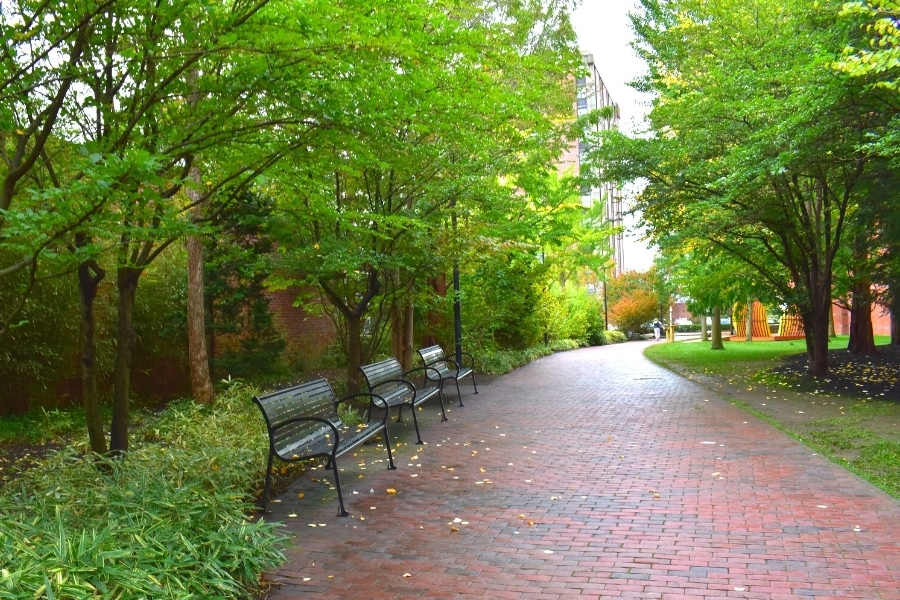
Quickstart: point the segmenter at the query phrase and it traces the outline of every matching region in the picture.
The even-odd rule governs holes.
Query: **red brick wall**
[[[289,351],[295,354],[301,358],[305,366],[313,366],[317,364],[322,354],[333,341],[338,337],[332,320],[325,314],[310,314],[301,308],[292,306],[298,294],[297,289],[289,289],[270,293],[270,310],[273,314],[276,326],[286,339]]]
[[[891,319],[888,311],[878,306],[874,306],[872,311],[873,331],[875,336],[890,336],[891,326]],[[838,335],[849,335],[850,329],[850,313],[847,309],[837,306],[833,306],[833,313],[835,332]]]

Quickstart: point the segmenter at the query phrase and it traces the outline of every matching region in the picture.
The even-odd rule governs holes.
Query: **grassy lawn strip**
[[[895,498],[900,498],[900,402],[890,398],[849,396],[829,390],[829,381],[824,381],[811,385],[809,377],[801,374],[772,374],[771,370],[782,365],[787,358],[806,351],[802,340],[797,342],[778,342],[726,343],[725,351],[711,351],[708,343],[686,342],[651,345],[645,353],[649,359],[675,372],[702,382],[705,377],[727,385],[719,390],[734,404],[775,426],[820,454],[839,464],[882,489]],[[847,338],[837,338],[830,346],[833,350],[846,348]]]

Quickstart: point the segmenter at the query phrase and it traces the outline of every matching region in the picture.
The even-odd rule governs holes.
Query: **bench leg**
[[[456,382],[458,393],[459,407],[464,407],[462,400],[461,394],[459,393],[459,389],[458,382]],[[442,379],[440,385],[440,389],[442,394],[443,386],[449,379]]]
[[[413,415],[414,425],[417,435],[417,443],[422,444],[423,442],[420,432],[417,419],[416,412],[416,407],[414,404],[410,406]],[[402,406],[401,411],[402,413]]]
[[[439,399],[442,415],[442,420],[443,422],[447,422],[448,420],[446,416],[442,393],[442,391],[439,387],[439,391],[438,393]]]
[[[457,389],[457,392],[459,400],[459,406],[461,407],[463,406],[462,402],[462,398],[459,383],[459,379],[454,377],[454,381]]]
[[[267,505],[270,487],[271,474],[273,465],[273,460],[274,456],[270,451],[269,457],[267,462],[265,482],[264,485],[264,489],[262,497],[262,508],[263,512],[267,512]]]
[[[385,443],[387,451],[389,458],[389,470],[396,470],[396,467],[393,461],[389,435],[387,424],[386,419],[383,427]]]
[[[475,395],[476,394],[478,394],[477,386],[475,378],[474,371],[472,371],[470,375],[473,385]]]
[[[339,476],[339,472],[335,457],[331,456],[329,459],[330,464],[331,464],[335,482],[335,486],[337,490],[340,510],[338,516],[341,517],[345,517],[349,516],[348,512],[345,510]]]

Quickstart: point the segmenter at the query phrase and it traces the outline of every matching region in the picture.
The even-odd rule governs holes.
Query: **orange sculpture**
[[[767,319],[767,312],[764,306],[758,301],[753,301],[752,306],[752,316],[751,339],[758,339],[763,338],[768,339],[772,338]],[[738,340],[746,338],[747,313],[747,304],[737,303],[733,306],[732,315],[732,322],[734,327],[735,335],[731,337]]]

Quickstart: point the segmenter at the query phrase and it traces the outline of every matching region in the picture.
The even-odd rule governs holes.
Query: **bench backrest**
[[[444,362],[445,356],[443,348],[438,345],[418,350],[418,352],[425,366],[432,366],[440,371],[445,371],[449,369],[448,365]]]
[[[253,397],[254,401],[262,411],[274,448],[281,448],[299,439],[317,433],[324,424],[311,421],[303,421],[276,430],[273,436],[273,429],[291,419],[298,417],[316,417],[326,419],[335,423],[340,423],[335,404],[336,399],[330,384],[323,378]]]
[[[372,364],[361,366],[360,368],[366,380],[370,390],[372,390],[385,381],[403,379],[404,375],[400,363],[394,358],[390,358]]]

